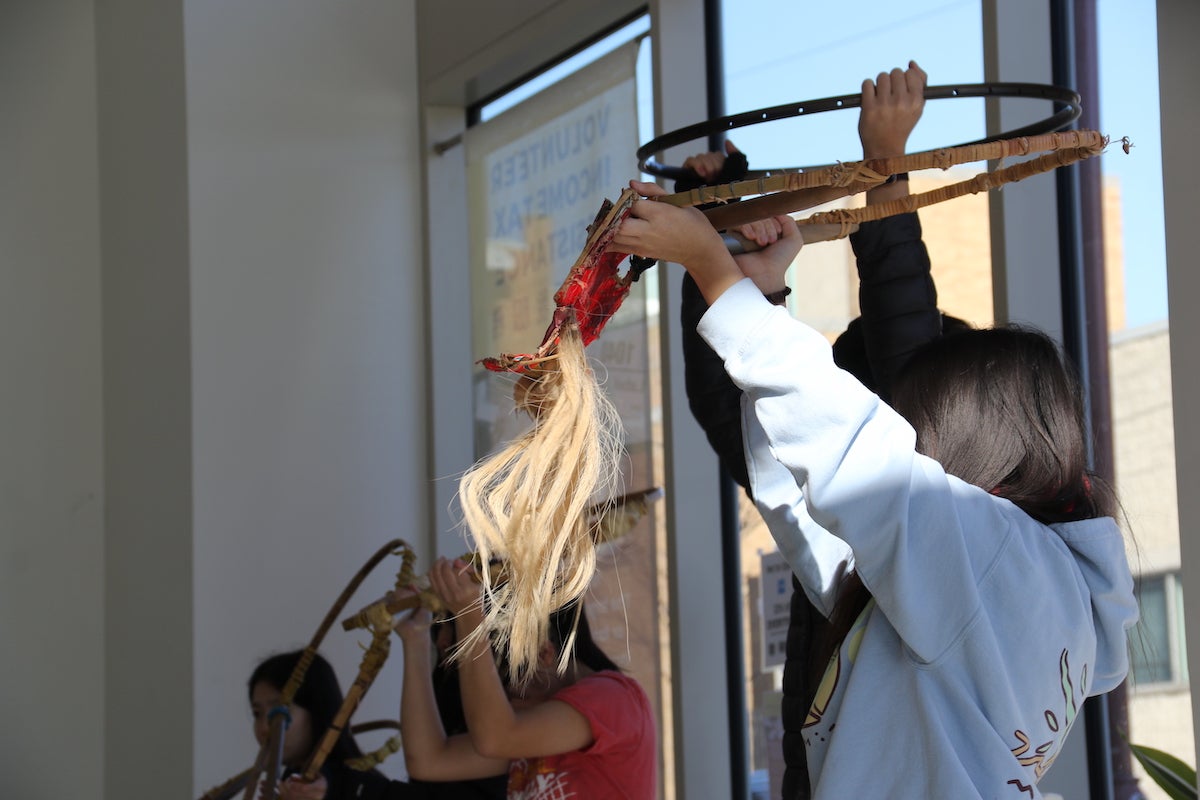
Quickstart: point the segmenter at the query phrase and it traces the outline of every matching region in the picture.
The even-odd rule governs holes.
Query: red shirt
[[[595,673],[556,693],[552,699],[566,703],[587,717],[594,741],[583,749],[539,758],[513,760],[510,765],[507,797],[511,800],[609,800],[653,800],[657,792],[657,750],[654,714],[647,695],[637,681],[619,672],[604,671]]]

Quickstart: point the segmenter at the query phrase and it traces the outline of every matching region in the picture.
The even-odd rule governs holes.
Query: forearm
[[[856,255],[860,282],[860,301],[863,342],[875,390],[885,398],[889,395],[891,380],[914,350],[941,333],[941,321],[927,253],[921,238],[920,223],[915,213],[906,213],[863,224],[851,240]],[[859,128],[864,160],[897,158],[907,151],[908,139],[923,112],[926,74],[911,60],[907,69],[896,69],[864,81]],[[868,207],[900,201],[910,194],[907,174],[892,175],[890,182],[867,192]]]
[[[444,773],[448,756],[448,740],[442,725],[436,704],[431,674],[430,644],[407,639],[404,642],[404,660],[400,720],[406,767],[411,775],[425,779],[433,779]]]
[[[404,668],[401,705],[401,733],[407,770],[412,777],[428,781],[467,780],[505,774],[508,768],[508,760],[485,758],[476,751],[469,737],[463,735],[447,736],[442,725],[432,684],[429,642],[405,639]]]
[[[503,755],[505,743],[511,741],[516,722],[516,715],[509,700],[497,668],[487,638],[474,640],[470,648],[461,654],[458,667],[460,688],[469,736],[477,751],[486,756],[497,757]],[[475,630],[482,622],[482,615],[477,606],[463,611],[456,620],[458,630],[468,632]]]
[[[914,350],[941,334],[941,320],[928,252],[922,240],[920,221],[915,213],[903,214],[864,224],[851,238],[860,279],[859,296],[864,349],[869,363],[875,390],[883,397],[888,398],[892,380]]]
[[[707,307],[694,281],[685,275],[682,285],[681,325],[685,372],[685,386],[691,412],[704,431],[712,448],[735,481],[745,488],[749,487],[745,458],[741,422],[741,391],[726,374],[723,361],[700,336],[696,328]]]
[[[910,194],[908,176],[904,175],[891,182],[869,190],[866,194],[866,202],[867,206],[880,205],[902,199]]]

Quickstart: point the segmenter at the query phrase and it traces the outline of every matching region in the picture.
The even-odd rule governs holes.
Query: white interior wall
[[[470,322],[461,318],[465,309],[470,308],[469,236],[465,235],[467,188],[465,149],[460,143],[437,154],[432,144],[451,141],[465,133],[466,114],[462,105],[438,106],[424,102],[424,182],[428,212],[426,218],[427,299],[431,310],[429,343],[424,362],[430,375],[431,410],[428,429],[431,437],[432,517],[439,536],[433,544],[435,553],[453,557],[463,551],[462,531],[455,525],[459,515],[455,501],[458,475],[474,460],[474,425],[463,422],[474,420],[472,370],[447,368],[451,364],[469,365],[479,355],[472,352]]]
[[[307,641],[345,582],[376,548],[395,536],[427,543],[425,399],[421,370],[425,348],[413,2],[154,2],[77,2],[0,4],[0,279],[0,350],[3,463],[0,472],[0,710],[10,734],[0,752],[1,796],[24,799],[190,797],[246,766],[254,755],[243,684],[256,658]],[[358,718],[396,715],[400,666],[396,658],[371,693]],[[358,640],[335,627],[324,648],[348,686],[359,660]],[[351,606],[381,595],[399,563],[391,558]]]
[[[305,645],[345,584],[378,547],[397,537],[424,549],[429,536],[426,479],[424,325],[413,2],[374,0],[244,2],[208,0],[186,4],[195,482],[196,789],[207,788],[249,765],[254,753],[244,683],[257,659]],[[398,646],[354,719],[396,718],[399,700],[400,660]],[[369,637],[346,634],[336,623],[321,647],[348,688]],[[349,606],[347,614],[389,589],[400,561],[391,557],[378,567]],[[388,773],[404,774],[398,757],[383,766]]]
[[[102,757],[104,656],[102,422],[100,356],[100,275],[94,23],[91,0],[53,3],[0,3],[0,269],[0,539],[0,713],[6,732],[0,754],[1,795],[11,798],[99,798],[103,779]]]
[[[105,711],[103,744],[105,797],[177,796],[190,790],[193,770],[192,473],[187,234],[186,93],[182,47],[182,3],[145,3],[117,0],[95,5],[102,278],[104,415],[104,597]]]

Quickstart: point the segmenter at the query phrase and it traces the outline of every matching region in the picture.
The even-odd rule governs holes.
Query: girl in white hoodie
[[[1038,798],[1037,783],[1060,751],[1086,697],[1115,689],[1127,672],[1126,633],[1138,617],[1122,534],[1113,518],[1115,501],[1102,483],[1088,475],[1081,392],[1053,341],[1035,331],[1013,327],[969,331],[939,339],[914,356],[894,380],[891,408],[834,364],[827,339],[766,300],[749,276],[785,270],[802,244],[793,220],[777,217],[778,242],[759,252],[732,257],[699,211],[640,200],[614,241],[619,250],[683,264],[711,307],[697,327],[742,391],[746,455],[753,496],[773,535],[811,600],[833,622],[828,665],[804,729],[813,798]],[[646,197],[664,193],[655,184],[633,184]]]

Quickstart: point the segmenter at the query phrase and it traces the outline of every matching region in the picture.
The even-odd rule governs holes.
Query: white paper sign
[[[761,564],[762,609],[761,620],[762,627],[761,636],[763,647],[762,660],[764,671],[784,665],[792,593],[791,568],[778,550],[762,555]]]

